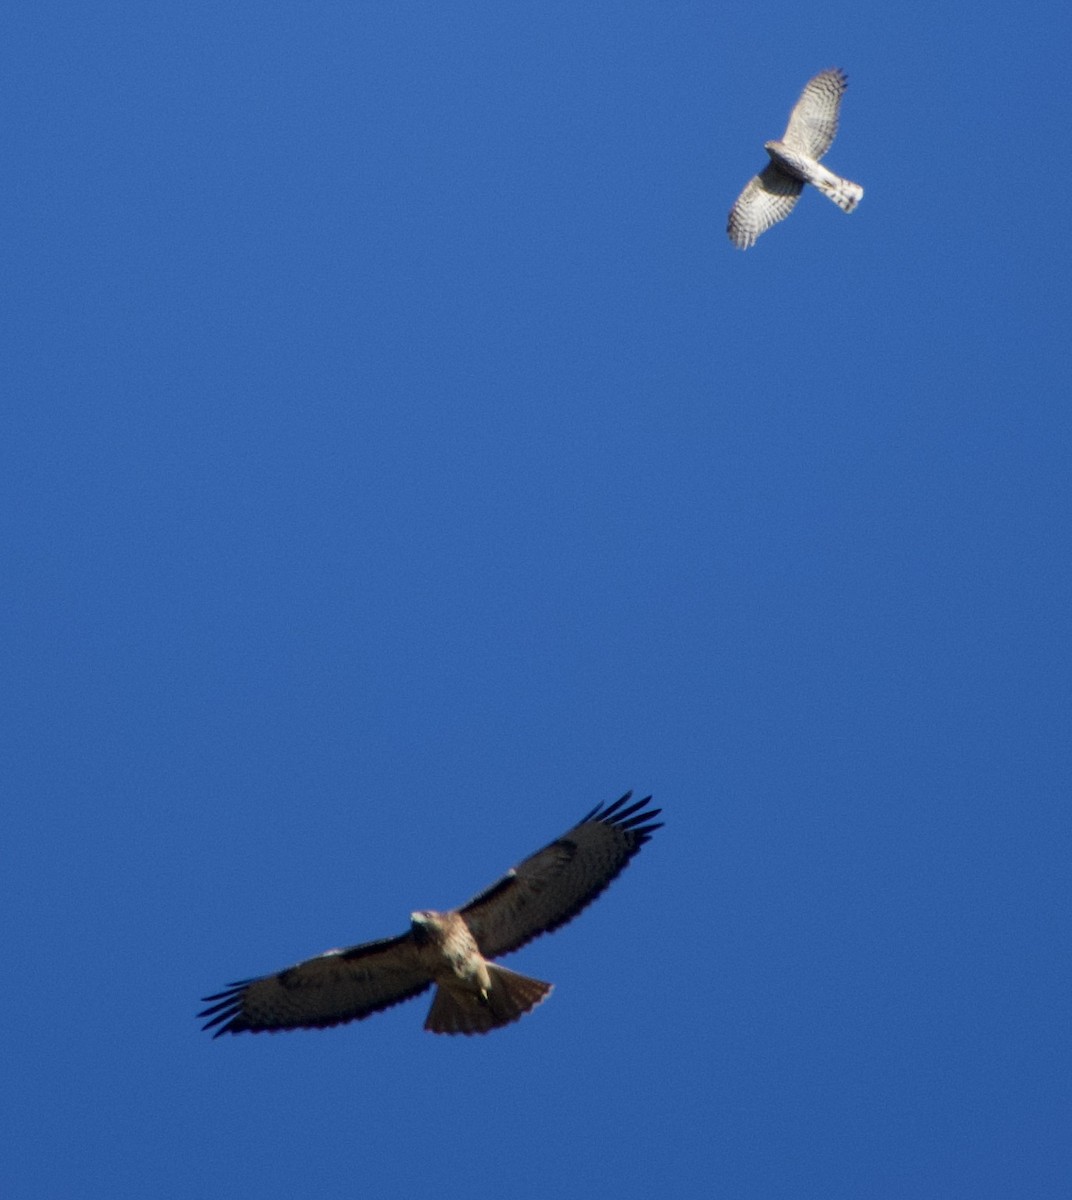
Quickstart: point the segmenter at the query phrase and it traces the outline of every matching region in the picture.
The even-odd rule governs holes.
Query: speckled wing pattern
[[[789,215],[800,196],[805,183],[811,183],[846,212],[851,212],[863,194],[862,187],[833,173],[818,163],[829,149],[837,132],[841,99],[847,86],[847,75],[839,69],[829,69],[820,73],[808,82],[792,111],[782,140],[765,143],[771,162],[747,184],[730,211],[727,226],[728,238],[740,249],[748,249],[763,232]]]
[[[209,1019],[203,1029],[216,1028],[215,1037],[228,1033],[271,1031],[304,1027],[326,1027],[363,1018],[424,992],[433,981],[420,961],[410,933],[316,956],[276,974],[232,984],[222,992],[204,998],[211,1005],[197,1015]]]
[[[630,804],[632,792],[607,806],[597,806],[562,836],[529,857],[459,910],[485,958],[493,958],[517,949],[541,934],[550,932],[572,919],[607,887],[662,823],[652,821],[662,810],[648,807],[651,797]]]

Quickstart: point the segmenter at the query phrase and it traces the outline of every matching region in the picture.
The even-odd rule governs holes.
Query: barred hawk
[[[847,84],[847,75],[839,69],[829,69],[818,74],[808,82],[790,115],[788,125],[782,139],[764,143],[771,162],[747,184],[730,211],[727,228],[729,238],[738,249],[748,249],[763,232],[789,215],[807,182],[813,185],[846,212],[851,212],[863,196],[863,187],[833,173],[818,162],[831,146],[837,131],[840,103]]]

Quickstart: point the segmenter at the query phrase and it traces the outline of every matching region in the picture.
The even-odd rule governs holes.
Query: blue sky
[[[23,5],[6,19],[2,77],[5,337],[0,475],[6,800],[0,866],[8,977],[1,1184],[5,1197],[467,1196],[971,1197],[1066,1196],[1072,1180],[1069,990],[1070,415],[1067,12],[1064,5],[654,4],[289,4]],[[506,961],[557,985],[553,998],[515,1026],[479,1040],[424,1034],[424,999],[336,1031],[211,1040],[193,1019],[202,995],[317,952],[401,931],[412,908],[457,905],[582,815],[630,788],[653,793],[667,824],[595,907]],[[814,193],[744,255],[726,241],[725,215],[809,76],[831,65],[850,73],[840,133],[826,161],[867,189],[849,218]]]

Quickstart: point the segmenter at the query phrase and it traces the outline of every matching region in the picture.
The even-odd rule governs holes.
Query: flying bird
[[[662,810],[647,807],[651,797],[630,804],[631,792],[607,806],[597,805],[575,826],[512,869],[460,909],[444,912],[429,910],[412,912],[408,931],[395,937],[330,951],[269,976],[233,983],[220,993],[203,998],[211,1006],[198,1014],[207,1030],[218,1026],[214,1035],[332,1026],[366,1017],[437,986],[424,1028],[436,1033],[480,1034],[517,1020],[549,995],[553,985],[515,972],[491,961],[570,921],[608,886],[662,823],[652,821]]]
[[[847,75],[839,69],[829,69],[818,74],[807,83],[791,114],[783,139],[764,143],[771,162],[747,184],[730,211],[727,232],[734,245],[742,250],[751,247],[760,235],[789,214],[799,199],[805,183],[812,184],[847,213],[852,211],[863,196],[863,187],[833,173],[819,163],[831,145],[837,132],[840,103],[847,84]]]

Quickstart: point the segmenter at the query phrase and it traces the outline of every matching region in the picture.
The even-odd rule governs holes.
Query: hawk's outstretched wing
[[[606,888],[662,823],[652,821],[662,810],[646,808],[651,796],[629,805],[631,792],[608,806],[598,805],[573,828],[525,860],[459,910],[484,956],[489,959],[513,951],[537,936],[556,929],[573,918]]]
[[[433,980],[421,964],[410,932],[399,936],[322,954],[275,974],[230,985],[224,992],[203,998],[211,1004],[198,1017],[210,1017],[203,1029],[220,1026],[213,1036],[229,1033],[271,1031],[303,1027],[327,1027],[368,1016],[424,992]]]
[[[821,159],[829,149],[837,132],[840,103],[847,86],[847,76],[844,71],[834,68],[819,73],[806,84],[798,101],[792,111],[782,140],[790,147],[816,160]]]
[[[764,170],[750,180],[734,204],[729,215],[727,229],[730,239],[738,249],[750,248],[759,236],[773,225],[787,217],[799,199],[803,189],[803,182],[784,171],[772,161]]]

